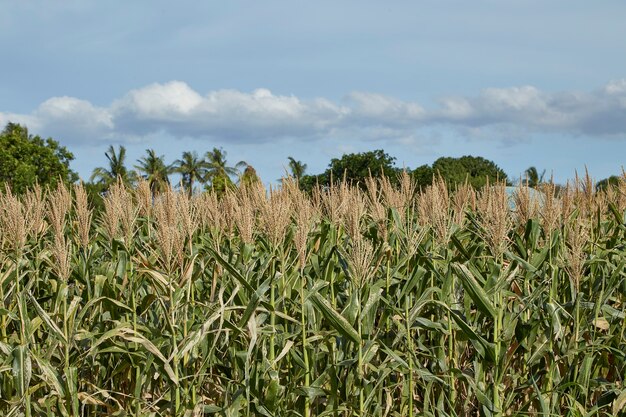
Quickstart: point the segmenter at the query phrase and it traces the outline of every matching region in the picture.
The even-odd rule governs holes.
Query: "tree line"
[[[162,191],[170,185],[170,174],[180,174],[181,179],[179,185],[191,195],[199,184],[207,189],[212,189],[219,193],[224,192],[227,188],[236,186],[232,178],[240,175],[239,168],[245,168],[242,176],[251,177],[248,181],[254,181],[258,179],[253,167],[244,161],[239,162],[233,166],[229,166],[226,157],[226,152],[220,148],[214,148],[201,157],[195,152],[184,151],[182,157],[170,164],[166,164],[164,155],[157,155],[154,149],[146,149],[146,155],[137,160],[133,170],[126,167],[126,148],[120,145],[118,151],[111,145],[105,153],[108,163],[108,167],[95,167],[89,181],[105,189],[118,180],[130,185],[142,178],[148,182],[152,191],[156,193]]]
[[[147,180],[155,194],[171,185],[170,175],[179,174],[180,184],[173,184],[191,193],[202,190],[210,190],[222,195],[227,189],[260,181],[253,166],[242,160],[231,166],[224,149],[215,147],[201,156],[196,152],[184,151],[180,158],[169,164],[165,160],[165,155],[157,155],[154,149],[146,149],[146,154],[129,167],[124,146],[110,146],[104,155],[107,161],[105,166],[96,167],[85,186],[95,204],[97,199],[118,179],[129,185],[133,184],[140,178]],[[438,158],[432,165],[422,165],[412,169],[408,167],[396,167],[394,157],[379,149],[366,152],[345,154],[340,158],[333,158],[324,172],[317,174],[307,174],[307,164],[292,157],[288,157],[288,174],[296,179],[303,190],[310,191],[317,186],[328,186],[332,183],[343,180],[356,184],[363,184],[369,176],[377,177],[383,175],[394,182],[401,171],[406,170],[420,187],[430,185],[434,176],[441,176],[450,187],[466,182],[476,188],[482,187],[486,182],[509,181],[507,174],[492,161],[477,156],[449,157]],[[57,141],[51,138],[44,139],[39,136],[30,134],[25,126],[9,122],[0,134],[0,186],[10,186],[13,192],[20,194],[36,184],[55,186],[60,181],[71,183],[78,181],[80,177],[69,168],[74,155]],[[525,180],[529,186],[536,187],[544,181],[545,169],[541,174],[534,166],[525,171]],[[597,183],[598,188],[605,188],[616,183],[619,177],[613,176]]]

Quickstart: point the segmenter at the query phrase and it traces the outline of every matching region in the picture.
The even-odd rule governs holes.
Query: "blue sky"
[[[111,144],[126,146],[131,164],[151,147],[172,163],[186,149],[200,152],[223,146],[231,163],[243,160],[253,165],[266,183],[281,177],[289,155],[308,164],[310,174],[324,171],[330,159],[344,154],[381,148],[397,158],[397,165],[414,168],[443,156],[479,155],[493,160],[514,178],[532,164],[563,182],[586,167],[597,180],[621,172],[626,148],[626,3],[621,1],[378,1],[241,1],[219,2],[141,0],[121,1],[0,0],[0,126],[12,121],[26,124],[32,133],[54,137],[76,154],[72,167],[86,179],[95,166],[105,165],[104,151]]]

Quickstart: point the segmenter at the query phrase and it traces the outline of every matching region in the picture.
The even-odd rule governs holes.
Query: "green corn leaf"
[[[158,358],[163,365],[164,369],[171,380],[174,384],[178,384],[178,380],[169,362],[155,345],[151,341],[132,329],[128,327],[128,324],[121,324],[117,327],[106,332],[93,344],[90,350],[90,354],[97,355],[99,351],[96,348],[105,341],[112,338],[118,337],[130,342],[139,343],[157,358]]]
[[[71,401],[72,415],[76,416],[79,415],[79,401],[77,388],[78,378],[78,371],[76,367],[70,367],[64,369],[64,373],[66,381],[67,391],[69,395]]]
[[[245,289],[251,293],[255,292],[253,287],[248,282],[239,271],[233,267],[233,265],[226,260],[218,253],[212,248],[207,248],[208,251],[216,261],[230,273]]]
[[[490,317],[495,319],[497,316],[497,312],[495,307],[484,290],[483,288],[466,266],[461,264],[451,264],[457,274],[460,278],[466,291],[476,305],[479,310]]]
[[[451,316],[460,328],[467,338],[468,337],[480,355],[491,361],[495,361],[495,350],[493,344],[489,342],[481,336],[476,333],[466,322],[462,316],[459,312],[454,310],[450,310]]]
[[[360,343],[361,339],[360,336],[357,332],[344,317],[334,310],[328,301],[322,298],[317,292],[309,294],[313,303],[319,310],[332,327],[346,337],[356,343]]]
[[[48,360],[37,355],[33,353],[32,356],[34,358],[41,373],[40,377],[49,385],[53,387],[60,397],[65,397],[65,388],[64,390],[62,379],[57,370],[50,364]]]
[[[157,285],[161,290],[161,291],[165,293],[172,289],[171,283],[169,281],[166,276],[158,271],[149,269],[140,269],[138,272],[144,273],[152,277]]]
[[[259,305],[263,300],[265,292],[269,291],[270,285],[276,285],[270,283],[270,280],[266,280],[256,291],[254,291],[250,300],[243,315],[238,324],[238,327],[243,328],[247,324],[249,319],[254,313]]]
[[[52,334],[53,334],[61,341],[67,345],[68,341],[65,335],[61,330],[54,322],[50,317],[43,309],[32,295],[29,295],[31,301],[37,311],[38,314]]]
[[[199,329],[193,332],[186,337],[180,344],[178,349],[179,351],[179,356],[183,356],[189,352],[203,340],[203,339],[210,330],[213,323],[221,317],[222,311],[213,312],[209,318],[209,319],[205,321]],[[211,312],[210,310],[205,313],[210,314]]]
[[[388,347],[387,346],[383,346],[383,350],[391,359],[402,367],[406,370],[408,370],[409,366],[407,362],[402,358],[401,359],[400,355]]]
[[[8,316],[11,320],[17,321],[19,320],[18,316],[14,313],[6,309],[2,308],[0,308],[0,316],[4,316],[4,315]]]
[[[24,345],[19,345],[14,348],[13,353],[13,357],[12,370],[15,386],[20,397],[23,397],[26,393],[29,387],[32,374],[32,363],[28,346]]]

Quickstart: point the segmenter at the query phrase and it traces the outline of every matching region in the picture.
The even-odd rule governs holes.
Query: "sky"
[[[414,168],[445,156],[479,155],[497,163],[511,178],[518,178],[532,165],[562,183],[587,169],[596,180],[621,173],[626,161],[626,2],[480,0],[300,1],[287,1],[107,0],[0,0],[0,127],[12,121],[26,125],[31,133],[54,138],[76,155],[71,167],[87,180],[95,166],[106,166],[105,152],[110,145],[127,147],[129,166],[152,148],[170,164],[185,151],[196,151],[201,155],[215,147],[223,148],[231,165],[243,160],[254,167],[265,182],[276,182],[285,172],[289,155],[307,164],[309,174],[323,173],[331,159],[346,153],[383,149],[396,159],[396,166]]]

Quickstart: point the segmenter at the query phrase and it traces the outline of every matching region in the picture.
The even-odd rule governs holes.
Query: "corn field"
[[[219,197],[210,193],[192,195],[170,190],[153,196],[147,181],[130,190],[120,183],[109,188],[102,213],[93,213],[82,185],[51,190],[34,189],[20,197],[8,190],[0,195],[0,321],[0,416],[479,416],[530,415],[605,416],[626,414],[626,272],[626,177],[619,186],[598,193],[588,178],[577,180],[559,192],[553,184],[544,184],[542,201],[534,200],[526,187],[520,186],[512,209],[503,185],[496,184],[477,191],[463,185],[452,191],[441,181],[418,191],[406,173],[395,187],[388,179],[370,179],[360,187],[340,183],[305,196],[291,180],[270,191],[254,184]]]

